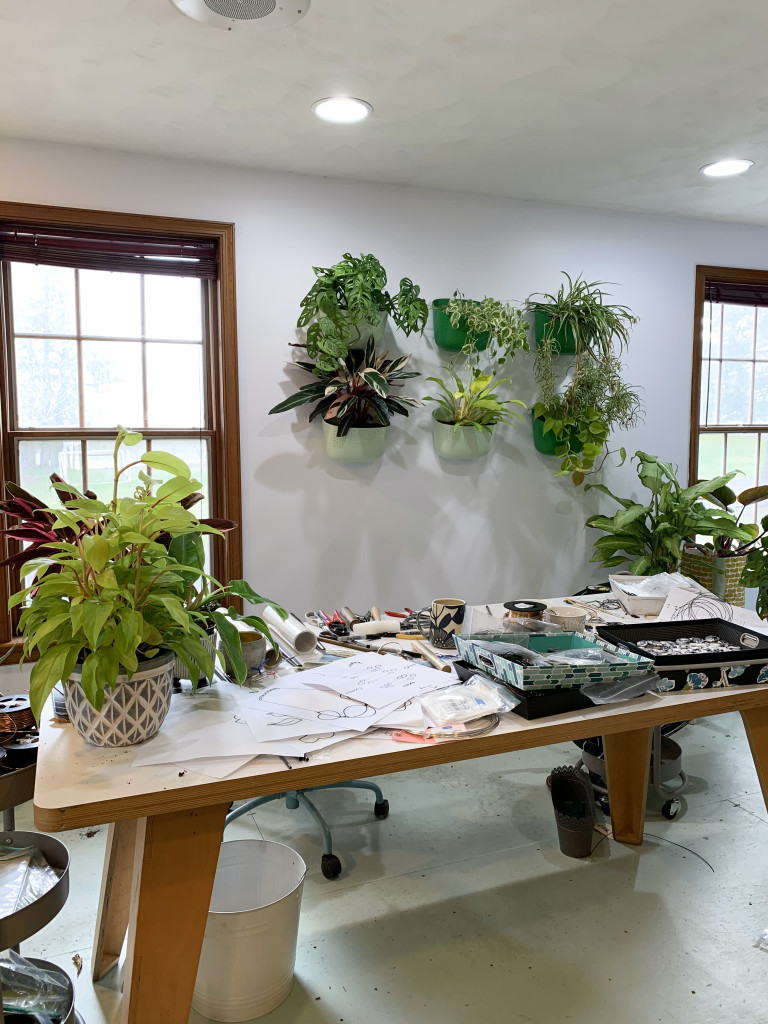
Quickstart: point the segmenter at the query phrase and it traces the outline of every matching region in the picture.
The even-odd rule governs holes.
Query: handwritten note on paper
[[[305,683],[312,688],[330,691],[363,702],[377,709],[397,707],[413,697],[454,684],[455,678],[447,673],[441,673],[432,668],[409,662],[394,655],[363,654],[332,665],[324,666],[309,673]]]

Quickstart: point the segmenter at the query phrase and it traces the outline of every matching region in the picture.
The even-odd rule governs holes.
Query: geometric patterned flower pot
[[[106,687],[102,711],[96,711],[88,701],[80,684],[81,666],[75,668],[65,686],[66,707],[71,722],[80,736],[91,745],[121,747],[137,744],[149,739],[157,733],[169,710],[172,691],[174,655],[167,653],[141,664],[131,678],[124,674],[118,675],[114,688]]]

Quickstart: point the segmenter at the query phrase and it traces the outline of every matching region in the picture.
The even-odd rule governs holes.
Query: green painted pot
[[[572,329],[569,325],[561,325],[554,331],[553,338],[560,354],[576,354],[576,341]],[[550,315],[536,309],[534,313],[534,325],[536,345],[542,347],[546,330],[552,319]]]
[[[440,349],[455,352],[461,351],[467,341],[467,328],[465,318],[461,318],[459,328],[454,328],[446,311],[447,306],[450,300],[446,298],[434,299],[432,304],[433,314],[433,327],[436,346]],[[480,352],[487,347],[490,339],[489,332],[484,332],[478,336],[475,342],[475,349]]]
[[[555,450],[559,443],[556,439],[552,431],[544,434],[543,429],[544,423],[544,419],[536,416],[532,414],[534,445],[537,451],[546,455],[555,456]],[[570,446],[572,451],[577,453],[583,450],[583,444],[577,437],[573,436],[576,432],[572,431]]]
[[[338,462],[373,462],[382,457],[386,448],[389,430],[389,426],[367,427],[352,427],[344,437],[338,437],[338,431],[336,426],[323,421],[323,430],[326,452],[331,459]]]
[[[480,458],[487,455],[493,442],[494,430],[478,430],[473,426],[460,426],[456,428],[451,424],[440,421],[437,417],[437,412],[433,412],[433,440],[436,453],[442,458],[457,460],[468,460]]]

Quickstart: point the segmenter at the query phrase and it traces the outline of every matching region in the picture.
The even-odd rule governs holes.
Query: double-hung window
[[[689,476],[692,482],[737,470],[741,472],[732,485],[737,491],[768,482],[768,272],[730,268],[697,266]],[[757,521],[768,513],[768,502],[748,509],[744,517]]]
[[[2,297],[2,421],[2,476],[44,500],[57,503],[50,484],[51,473],[106,500],[110,497],[115,427],[120,424],[143,433],[142,447],[125,450],[125,461],[133,461],[142,448],[156,447],[181,456],[204,486],[205,502],[195,508],[195,514],[240,520],[240,499],[236,343],[234,318],[233,233],[231,225],[0,204],[0,293]],[[226,580],[243,574],[239,529],[211,548],[209,559],[213,573]],[[14,627],[8,614],[0,616],[0,643],[11,641]],[[5,600],[19,581],[9,569],[1,582]],[[124,491],[130,494],[138,480],[130,472],[122,476]],[[12,544],[5,544],[4,556],[13,552]]]

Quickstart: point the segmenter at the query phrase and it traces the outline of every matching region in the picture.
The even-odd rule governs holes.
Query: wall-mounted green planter
[[[447,306],[450,300],[446,298],[434,299],[432,304],[433,314],[433,323],[435,343],[439,349],[455,352],[460,351],[466,343],[467,337],[467,328],[465,318],[462,317],[458,328],[454,328],[446,311]],[[487,347],[491,336],[485,331],[476,338],[475,345],[476,350],[481,351]]]
[[[433,412],[433,436],[435,451],[440,458],[459,460],[467,460],[481,458],[488,454],[492,444],[494,429],[488,430],[479,430],[473,426],[460,426],[456,428],[451,424],[440,421],[437,417],[437,412]]]
[[[560,325],[553,331],[553,339],[558,349],[560,354],[576,354],[576,342],[570,325]],[[551,320],[551,315],[535,309],[534,316],[535,339],[538,347],[542,346],[546,330]]]
[[[322,424],[326,450],[329,457],[338,462],[374,462],[383,456],[386,447],[389,430],[389,426],[369,427],[352,427],[344,437],[338,437],[338,430],[336,426],[328,423],[324,420]]]
[[[553,432],[549,431],[545,435],[543,430],[544,422],[543,418],[532,415],[534,445],[536,450],[545,455],[555,456],[555,450],[559,443],[555,437]],[[577,453],[583,450],[583,444],[575,435],[576,431],[571,431],[570,447],[573,452]]]

